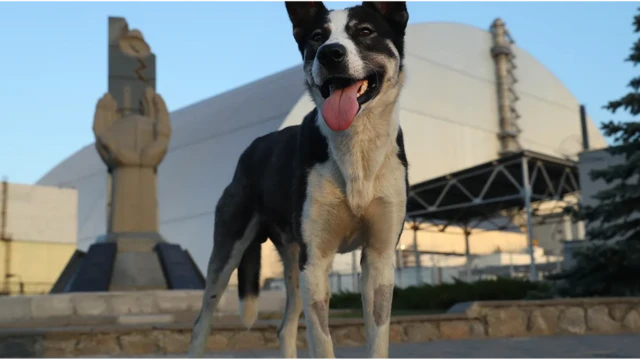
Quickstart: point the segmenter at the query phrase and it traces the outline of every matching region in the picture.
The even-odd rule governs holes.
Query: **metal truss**
[[[417,231],[425,229],[420,224],[431,223],[443,232],[449,225],[458,224],[463,228],[465,239],[468,262],[471,258],[468,243],[471,230],[483,223],[493,224],[492,230],[503,230],[515,225],[515,218],[524,214],[524,221],[518,221],[522,230],[526,230],[531,260],[529,276],[533,280],[538,279],[534,256],[533,231],[533,215],[541,215],[542,205],[554,200],[555,204],[551,209],[547,208],[548,214],[560,214],[558,207],[563,208],[571,202],[570,198],[574,195],[575,202],[580,189],[577,177],[577,167],[575,162],[552,158],[531,152],[524,151],[518,154],[424,183],[415,185],[410,191],[407,217],[411,228],[414,232],[414,240],[416,259],[418,259],[417,240]],[[505,220],[504,224],[496,223],[498,219]],[[431,204],[426,198],[432,199]]]
[[[560,178],[553,181],[547,170],[548,165],[541,160],[524,156],[501,163],[494,162],[494,166],[464,173],[458,176],[450,175],[439,181],[423,186],[418,185],[410,190],[409,198],[422,205],[422,209],[410,211],[407,216],[411,221],[423,222],[432,219],[439,219],[438,214],[450,210],[463,209],[473,207],[481,207],[486,210],[480,219],[449,218],[445,223],[471,223],[475,220],[481,222],[491,222],[496,215],[500,215],[501,210],[505,210],[505,203],[518,203],[522,208],[528,196],[532,202],[547,201],[551,200],[564,202],[567,195],[579,192],[579,185],[575,175],[575,165],[564,164]],[[513,186],[513,193],[508,193],[493,191],[493,196],[487,196],[489,190],[496,185],[496,179],[501,176]],[[458,190],[467,198],[453,204],[443,205],[443,201],[454,188]],[[475,193],[460,181],[473,178],[481,181],[486,178],[480,192]],[[429,203],[418,194],[429,191],[438,193],[436,201]],[[522,163],[521,174],[514,174],[513,166]],[[525,174],[529,167],[533,167],[529,175]],[[498,206],[489,206],[494,204]]]

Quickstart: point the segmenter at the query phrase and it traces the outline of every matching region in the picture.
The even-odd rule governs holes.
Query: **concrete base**
[[[112,233],[105,236],[102,240],[105,242],[115,242],[117,246],[117,250],[110,284],[109,291],[154,290],[160,290],[167,289],[167,285],[157,253],[153,250],[155,245],[166,242],[158,233]]]
[[[66,293],[49,295],[0,297],[0,328],[13,327],[15,323],[36,322],[43,324],[60,320],[68,322],[75,326],[88,326],[106,321],[111,324],[118,323],[122,316],[140,316],[166,314],[191,314],[195,317],[196,313],[200,311],[203,295],[203,290],[155,290],[145,291]],[[285,292],[281,290],[266,290],[261,292],[258,303],[259,313],[280,313],[284,311],[285,303]],[[239,308],[237,288],[229,288],[224,292],[216,309],[216,314],[237,316]],[[193,323],[193,318],[186,322]]]
[[[144,290],[159,290],[168,289],[157,254],[154,252],[136,252],[122,253],[118,252],[116,255],[109,291]]]

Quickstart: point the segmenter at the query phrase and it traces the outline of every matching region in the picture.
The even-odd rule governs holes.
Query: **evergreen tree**
[[[617,165],[613,165],[605,169],[593,170],[590,175],[592,180],[603,179],[606,183],[608,188],[596,194],[595,199],[599,202],[595,207],[584,207],[584,216],[587,221],[594,224],[589,230],[588,237],[594,240],[609,240],[613,238],[628,240],[640,241],[640,123],[637,121],[619,122],[610,121],[603,124],[601,128],[605,136],[613,138],[613,146],[607,150],[610,154],[622,157],[624,161]],[[609,102],[604,108],[615,114],[619,109],[625,110],[634,117],[640,114],[640,76],[632,78],[628,85],[632,91],[620,98]],[[640,37],[631,48],[631,53],[626,60],[636,66],[640,63]],[[634,17],[634,33],[640,33],[640,14]]]
[[[619,157],[624,161],[604,169],[591,171],[591,180],[603,179],[607,184],[607,188],[594,196],[598,203],[594,206],[581,208],[577,213],[590,224],[587,235],[594,243],[575,253],[575,265],[561,273],[548,277],[552,280],[560,280],[555,287],[556,294],[562,296],[619,296],[640,295],[640,282],[637,277],[640,272],[640,123],[636,121],[619,122],[609,121],[601,126],[604,135],[613,139],[613,146],[607,149],[609,153]],[[631,79],[628,86],[632,91],[617,100],[611,101],[603,107],[614,114],[621,109],[635,117],[640,114],[640,76]],[[640,63],[640,37],[631,48],[631,53],[626,60],[635,66]],[[634,33],[640,33],[640,14],[634,17]],[[612,242],[602,242],[613,239],[619,240]]]

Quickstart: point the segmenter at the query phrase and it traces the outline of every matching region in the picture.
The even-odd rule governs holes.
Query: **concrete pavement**
[[[437,341],[421,344],[414,344],[392,345],[389,358],[393,360],[520,360],[640,360],[640,335],[586,335],[580,336],[547,337],[516,339],[490,339],[447,341]],[[208,353],[205,360],[275,360],[282,359],[277,351],[244,351],[242,352]],[[150,355],[148,356],[114,357],[78,357],[74,360],[173,360],[184,359],[185,355]],[[340,360],[365,360],[364,351],[360,348],[337,348],[336,357]],[[305,351],[300,351],[299,360],[309,360]]]

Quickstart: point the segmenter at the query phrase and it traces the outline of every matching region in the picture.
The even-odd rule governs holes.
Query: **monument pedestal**
[[[168,243],[159,233],[112,233],[102,236],[90,247],[86,254],[72,257],[61,277],[53,288],[59,290],[54,292],[88,292],[158,290],[175,289],[203,289],[205,279],[193,261],[189,253],[178,245]]]

